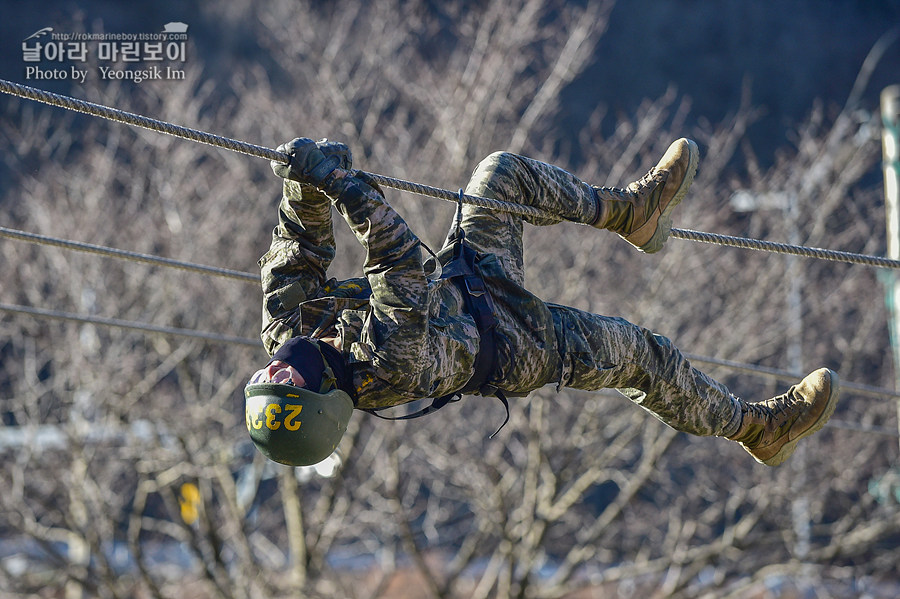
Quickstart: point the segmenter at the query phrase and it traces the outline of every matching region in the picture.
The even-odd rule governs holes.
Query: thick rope
[[[141,127],[162,133],[249,155],[283,163],[290,162],[287,155],[268,148],[189,128],[105,106],[41,90],[0,79],[0,91],[15,96],[118,122]],[[900,261],[874,256],[800,246],[673,228],[670,233],[676,238],[740,248],[888,268],[900,269]],[[551,214],[534,207],[455,192],[373,173],[366,173],[381,185],[425,196],[455,202],[461,202],[484,208],[525,216],[544,218],[557,218]]]
[[[455,192],[418,183],[412,182],[372,173],[366,173],[379,184],[392,188],[428,197],[446,200],[456,203],[460,201],[464,203],[487,209],[524,216],[531,216],[559,220],[556,216],[535,207],[488,198]]]
[[[786,254],[833,261],[897,269],[900,268],[900,260],[896,260],[882,257],[818,248],[774,242],[691,230],[673,228],[670,233],[673,237],[692,241],[709,243],[724,246]]]
[[[287,164],[291,158],[287,155],[265,147],[177,125],[110,107],[53,93],[0,79],[0,90],[11,95],[82,113],[107,119],[112,121],[131,125],[256,157]],[[454,202],[460,201],[459,193],[372,173],[366,173],[381,185],[409,192]],[[536,208],[487,198],[463,194],[462,202],[489,209],[508,212],[524,216],[551,216]]]
[[[124,250],[36,234],[4,227],[0,227],[0,237],[27,242],[39,245],[51,246],[137,262],[195,272],[201,274],[218,276],[258,284],[260,276],[250,273],[203,265]]]
[[[288,163],[289,157],[279,152],[263,147],[185,127],[105,106],[34,88],[0,79],[0,90],[11,95],[40,102],[69,110],[103,118],[116,122],[137,126],[162,133],[230,150],[252,156]]]

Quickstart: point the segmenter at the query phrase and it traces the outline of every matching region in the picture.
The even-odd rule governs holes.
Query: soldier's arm
[[[366,250],[364,272],[371,288],[370,309],[361,334],[359,351],[372,363],[376,374],[400,394],[414,394],[419,387],[421,375],[429,359],[427,348],[427,331],[428,325],[426,280],[421,259],[419,240],[412,234],[407,225],[385,200],[377,185],[364,174],[351,170],[349,151],[344,145],[325,141],[315,142],[308,138],[297,138],[278,148],[290,157],[288,163],[272,162],[273,171],[280,176],[299,182],[313,185],[327,194]]]
[[[283,186],[283,196],[279,206],[279,222],[273,233],[270,249],[259,261],[263,294],[262,327],[261,335],[265,346],[270,354],[282,343],[293,335],[292,330],[299,322],[299,302],[320,296],[326,279],[326,272],[335,255],[335,249],[331,213],[331,203],[328,197],[314,187],[285,179]]]
[[[362,342],[370,347],[373,353],[373,363],[379,376],[400,391],[416,389],[419,378],[428,361],[426,347],[428,322],[426,280],[421,257],[420,242],[402,218],[386,201],[377,185],[363,173],[343,171],[337,174],[326,186],[325,190],[333,200],[336,207],[366,251],[364,271],[372,289],[370,317],[363,332]]]

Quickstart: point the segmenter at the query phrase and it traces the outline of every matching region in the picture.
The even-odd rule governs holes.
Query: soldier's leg
[[[640,250],[653,253],[660,250],[668,237],[672,222],[671,213],[688,191],[698,166],[699,154],[696,144],[685,138],[672,143],[663,158],[642,178],[624,188],[594,187],[556,166],[507,152],[497,152],[490,155],[477,166],[466,188],[468,194],[481,196],[536,207],[553,216],[547,218],[525,217],[527,221],[535,225],[554,224],[564,220],[614,231]],[[522,284],[522,249],[521,244],[522,218],[507,213],[465,205],[463,227],[472,245],[479,251],[496,254],[507,268],[510,278]]]
[[[838,375],[825,367],[814,371],[785,393],[763,401],[751,402],[734,396],[725,386],[693,367],[669,340],[619,318],[604,317],[565,307],[550,305],[562,363],[559,384],[586,390],[614,388],[676,430],[698,435],[722,436],[738,442],[759,462],[771,466],[780,465],[792,454],[798,442],[821,429],[834,411],[839,395]]]
[[[560,385],[585,390],[614,388],[676,430],[697,435],[727,436],[736,433],[741,423],[740,401],[723,385],[693,367],[670,340],[620,318],[602,316],[567,307],[550,305],[562,360]]]
[[[524,219],[536,225],[548,225],[566,220],[581,223],[593,223],[600,212],[596,197],[590,186],[564,170],[542,162],[506,152],[498,152],[490,155],[477,166],[465,190],[467,194],[535,206],[558,217],[543,219],[528,217]],[[500,260],[509,278],[518,283],[523,284],[522,217],[499,211],[484,209],[466,204],[463,209],[462,225],[467,239],[476,251],[495,254]]]

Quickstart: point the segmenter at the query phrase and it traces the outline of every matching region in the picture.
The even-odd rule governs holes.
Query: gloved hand
[[[325,139],[315,142],[308,138],[296,138],[277,147],[277,151],[291,156],[290,164],[286,164],[275,161],[271,161],[270,165],[275,174],[284,178],[321,188],[330,175],[337,169],[349,170],[352,165],[352,155],[348,146],[342,143],[332,142]]]

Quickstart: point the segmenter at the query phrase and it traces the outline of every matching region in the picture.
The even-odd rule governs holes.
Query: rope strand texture
[[[11,95],[82,113],[107,119],[116,122],[137,126],[158,132],[253,156],[287,164],[291,158],[287,155],[265,147],[177,125],[110,107],[53,93],[0,79],[0,90]],[[373,173],[366,173],[374,180],[384,186],[425,196],[456,202],[460,199],[459,193]],[[529,216],[551,216],[540,209],[508,202],[464,194],[461,201],[480,207]]]
[[[896,269],[900,269],[900,260],[896,260],[882,257],[832,250],[796,245],[697,231],[693,230],[671,228],[672,237],[693,241],[708,243],[724,246],[800,256],[811,258]]]
[[[69,110],[103,118],[116,122],[133,125],[173,136],[214,146],[257,157],[288,163],[290,157],[279,152],[260,146],[169,123],[148,117],[42,90],[0,79],[0,91],[15,96],[40,102]]]
[[[0,91],[15,96],[135,126],[237,152],[278,162],[289,163],[289,156],[265,147],[177,125],[113,108],[65,96],[0,79]],[[812,258],[896,269],[900,269],[900,261],[881,257],[808,247],[674,228],[670,232],[676,238],[725,246],[801,256]],[[534,207],[455,192],[373,173],[366,173],[381,185],[404,191],[448,201],[465,203],[484,208],[525,216],[545,217],[554,218],[554,215]]]

